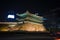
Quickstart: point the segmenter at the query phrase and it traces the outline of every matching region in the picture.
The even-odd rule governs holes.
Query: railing
[[[24,22],[0,22],[0,24],[19,24]]]

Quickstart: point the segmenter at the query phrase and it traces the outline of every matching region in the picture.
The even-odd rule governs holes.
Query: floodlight
[[[8,18],[10,18],[14,19],[15,17],[15,15],[8,15]]]

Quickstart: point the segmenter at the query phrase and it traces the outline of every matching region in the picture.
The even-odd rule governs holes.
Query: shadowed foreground
[[[54,40],[54,38],[49,34],[51,33],[43,32],[0,32],[0,40]]]

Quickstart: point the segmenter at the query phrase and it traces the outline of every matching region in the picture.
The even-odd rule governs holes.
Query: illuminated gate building
[[[15,14],[20,17],[15,19],[18,21],[16,25],[15,23],[16,26],[12,25],[8,25],[11,26],[9,29],[9,27],[5,27],[5,30],[4,28],[0,30],[3,31],[7,30],[11,31],[12,29],[12,31],[16,30],[27,31],[31,32],[35,31],[38,32],[38,31],[42,32],[46,32],[47,31],[43,24],[44,20],[44,18],[40,16],[30,13],[27,11],[26,12],[22,14],[17,14],[19,13]],[[19,25],[17,24],[20,23]],[[14,27],[12,27],[12,26],[13,26]]]
[[[39,31],[44,32],[45,31],[46,32],[47,31],[43,24],[44,18],[40,16],[38,16],[34,14],[30,13],[27,11],[25,13],[21,14],[17,14],[20,18],[19,19],[17,18],[18,21],[22,21],[24,23],[21,25],[21,29],[19,30],[28,31]]]

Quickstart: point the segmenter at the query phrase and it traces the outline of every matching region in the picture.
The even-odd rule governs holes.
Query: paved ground
[[[1,31],[0,36],[0,40],[54,40],[54,38],[53,37],[48,34],[50,33],[26,33],[28,32],[24,33],[20,32],[15,32],[11,33],[13,32],[3,33]]]

